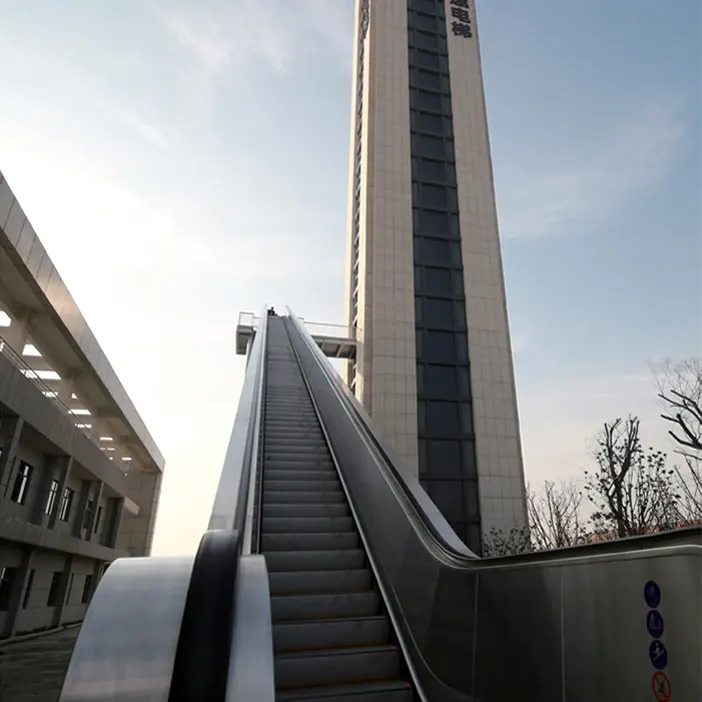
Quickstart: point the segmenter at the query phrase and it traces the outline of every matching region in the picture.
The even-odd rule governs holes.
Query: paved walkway
[[[0,648],[0,702],[57,702],[79,628],[79,626],[23,642],[14,643]]]

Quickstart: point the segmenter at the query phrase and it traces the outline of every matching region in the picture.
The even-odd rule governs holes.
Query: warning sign
[[[671,697],[671,684],[666,674],[661,671],[657,671],[653,676],[652,681],[652,687],[655,698],[660,702],[668,702]]]

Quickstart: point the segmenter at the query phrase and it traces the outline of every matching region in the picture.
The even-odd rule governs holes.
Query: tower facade
[[[356,0],[346,295],[348,324],[356,328],[358,347],[356,361],[348,364],[346,380],[385,437],[389,439],[456,531],[476,551],[492,529],[508,530],[526,524],[525,486],[516,397],[474,0]]]

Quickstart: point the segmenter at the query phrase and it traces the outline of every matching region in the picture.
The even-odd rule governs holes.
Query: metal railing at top
[[[0,353],[10,360],[13,365],[43,393],[45,397],[53,403],[64,415],[70,419],[76,428],[80,431],[100,449],[104,448],[104,444],[100,442],[99,437],[92,433],[90,429],[82,425],[89,421],[91,415],[76,415],[70,409],[58,396],[58,392],[52,388],[38,376],[38,372],[32,369],[30,365],[0,336]]]
[[[313,322],[298,317],[299,321],[303,322],[306,328],[313,337],[325,337],[337,339],[347,339],[351,340],[355,339],[355,328],[351,326]],[[255,330],[257,329],[260,321],[260,317],[248,312],[243,312],[239,314],[238,325],[244,327],[250,327]]]

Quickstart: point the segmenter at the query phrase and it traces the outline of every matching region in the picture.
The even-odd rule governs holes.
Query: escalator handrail
[[[251,529],[246,529],[247,511],[251,481],[251,475],[255,475],[258,458],[258,447],[260,436],[261,411],[263,400],[263,384],[265,376],[265,356],[268,327],[268,307],[266,304],[259,318],[258,328],[254,335],[252,345],[247,358],[247,365],[236,416],[226,453],[207,530],[236,530],[243,535],[242,546],[242,553],[251,553]]]
[[[702,532],[702,526],[687,527],[670,531],[631,537],[610,541],[595,542],[546,551],[538,551],[491,558],[479,558],[460,540],[436,506],[419,484],[418,480],[411,475],[397,452],[373,428],[372,420],[361,404],[336,371],[304,325],[290,308],[286,307],[293,324],[312,353],[318,365],[355,421],[356,425],[375,450],[379,461],[401,490],[435,543],[433,550],[456,565],[484,567],[504,562],[514,565],[566,558],[575,558],[635,551],[674,545],[699,543]]]

